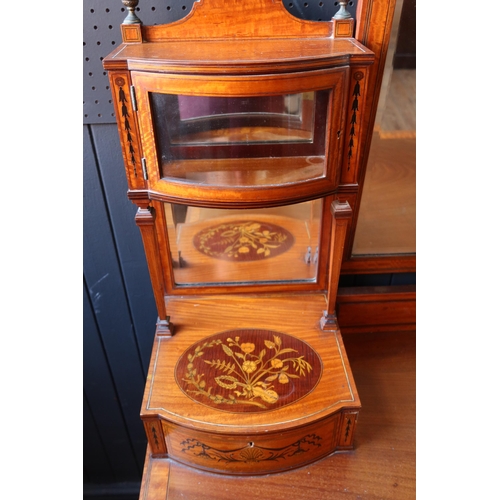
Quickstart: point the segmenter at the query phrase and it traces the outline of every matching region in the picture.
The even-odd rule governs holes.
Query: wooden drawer
[[[167,422],[162,422],[169,457],[190,466],[212,472],[243,475],[264,474],[285,471],[313,462],[331,453],[337,448],[340,435],[339,431],[340,413],[301,428],[275,433],[248,434],[239,436],[209,433],[190,430]]]

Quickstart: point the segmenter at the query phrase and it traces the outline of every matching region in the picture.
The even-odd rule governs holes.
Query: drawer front
[[[273,473],[296,468],[315,461],[333,452],[337,445],[341,414],[337,413],[321,421],[299,428],[276,433],[269,433],[238,435],[213,434],[187,429],[168,422],[163,423],[169,457],[190,466],[208,471],[227,474],[250,475]]]

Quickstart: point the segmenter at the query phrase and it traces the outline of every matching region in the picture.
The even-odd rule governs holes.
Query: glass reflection
[[[164,204],[167,228],[174,269],[174,280],[177,285],[205,285],[315,282],[317,277],[317,267],[322,207],[322,199],[283,207],[237,210],[204,208],[174,204]]]
[[[161,159],[162,177],[188,182],[226,187],[284,184],[323,176],[325,169],[325,136],[328,108],[329,90],[296,94],[249,97],[221,97],[178,95],[151,93],[150,98],[156,141]]]
[[[415,0],[397,0],[392,29],[367,167],[352,253],[356,255],[413,254],[416,250],[416,85],[415,42]]]
[[[167,121],[167,126],[172,145],[225,144],[233,144],[246,143],[250,144],[292,142],[313,142],[314,110],[313,104],[314,92],[306,94],[301,94],[257,97],[210,97],[179,95],[170,97],[173,101],[174,109],[178,110],[174,120]]]

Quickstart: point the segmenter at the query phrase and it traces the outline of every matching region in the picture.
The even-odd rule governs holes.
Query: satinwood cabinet
[[[148,440],[148,460],[176,461],[196,470],[244,476],[282,472],[308,464],[339,450],[351,449],[360,403],[334,311],[347,227],[353,211],[338,189],[358,166],[365,85],[374,54],[353,38],[353,22],[342,1],[337,15],[329,22],[304,21],[291,16],[278,0],[199,0],[185,19],[166,25],[144,26],[135,14],[136,1],[123,1],[130,11],[122,26],[123,43],[104,60],[112,89],[131,201],[138,206],[136,221],[141,231],[158,313],[157,326],[141,414]],[[154,498],[145,490],[142,498]]]

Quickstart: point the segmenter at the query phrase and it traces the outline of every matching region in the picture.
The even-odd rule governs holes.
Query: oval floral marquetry
[[[201,340],[185,351],[177,363],[175,370],[176,382],[186,395],[197,402],[222,410],[236,412],[256,412],[276,409],[290,404],[302,398],[312,391],[320,379],[322,366],[319,356],[308,344],[293,336],[279,332],[255,329],[242,329],[223,332]]]
[[[222,223],[211,227],[206,228],[196,234],[193,239],[193,243],[196,249],[205,255],[215,258],[234,261],[254,261],[274,257],[287,251],[294,244],[294,236],[284,228],[272,223],[253,220],[241,220]]]

